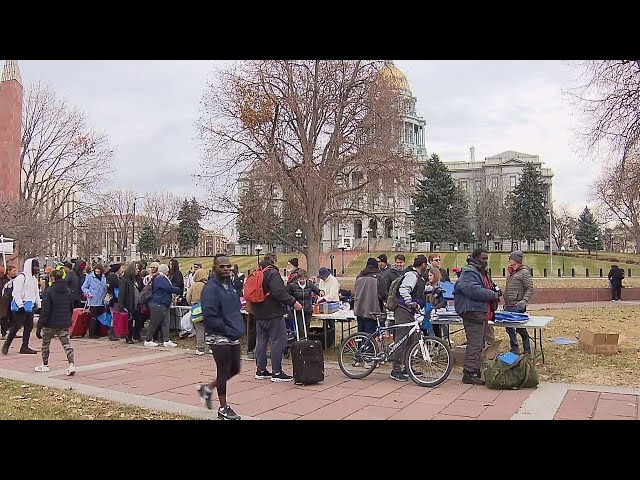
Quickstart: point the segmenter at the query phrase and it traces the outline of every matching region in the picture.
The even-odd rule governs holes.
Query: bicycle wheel
[[[341,370],[348,378],[355,379],[360,379],[365,377],[371,373],[376,368],[377,364],[373,359],[377,356],[379,351],[377,343],[374,338],[364,333],[354,333],[346,338],[342,343],[339,348],[337,360]]]
[[[453,365],[451,351],[447,344],[439,338],[431,336],[423,336],[424,346],[430,358],[427,360],[424,359],[419,340],[416,340],[407,351],[407,356],[405,360],[406,368],[410,378],[419,386],[432,387],[437,386],[447,379],[452,369]]]

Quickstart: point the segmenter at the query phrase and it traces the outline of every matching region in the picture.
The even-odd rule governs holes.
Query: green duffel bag
[[[509,365],[500,360],[498,356],[492,359],[486,361],[486,367],[484,371],[484,378],[486,386],[491,389],[510,389],[533,388],[537,387],[539,380],[538,374],[531,362],[524,355],[520,355],[516,361]]]

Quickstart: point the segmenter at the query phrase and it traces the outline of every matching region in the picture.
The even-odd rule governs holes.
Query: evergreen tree
[[[268,220],[264,214],[264,201],[260,198],[259,189],[256,188],[254,182],[250,182],[248,188],[240,194],[239,203],[238,216],[236,220],[236,227],[238,234],[239,243],[252,245],[261,243],[265,243],[265,228],[261,223]]]
[[[178,244],[181,252],[192,251],[197,245],[201,228],[199,223],[202,217],[201,207],[193,197],[190,203],[186,198],[183,202],[178,217],[179,222],[178,229]]]
[[[533,163],[529,162],[524,167],[520,183],[514,189],[511,199],[511,229],[514,239],[525,239],[530,242],[536,239],[545,238],[547,228],[546,211],[544,204],[544,192],[546,187],[542,181],[540,171]]]
[[[449,240],[458,241],[466,241],[469,237],[468,205],[466,197],[461,191],[457,190],[446,165],[440,160],[437,154],[433,154],[427,161],[423,168],[423,178],[418,183],[417,192],[414,196],[415,209],[414,214],[414,225],[417,242],[440,242]]]
[[[583,249],[587,249],[589,254],[591,254],[591,250],[593,249],[603,250],[602,236],[598,225],[591,211],[586,206],[582,213],[578,219],[578,229],[575,236],[579,247]],[[594,238],[598,237],[597,243]]]
[[[150,224],[145,223],[142,228],[142,230],[139,239],[139,244],[141,253],[145,253],[149,254],[153,253],[157,250],[158,246],[157,237]]]

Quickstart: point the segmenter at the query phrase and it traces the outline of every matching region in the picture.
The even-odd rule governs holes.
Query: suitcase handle
[[[294,321],[297,340],[300,341],[300,337],[299,333],[297,317],[297,312],[294,308],[293,310],[294,314]],[[301,310],[302,314],[302,318],[304,333],[304,338],[307,338],[306,324],[305,319],[304,313],[304,309]]]

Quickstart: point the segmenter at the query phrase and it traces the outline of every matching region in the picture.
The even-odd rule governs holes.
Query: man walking
[[[264,270],[262,288],[267,295],[264,301],[252,304],[252,312],[256,321],[257,344],[255,349],[257,368],[255,379],[270,379],[274,382],[291,382],[294,378],[282,372],[282,360],[287,341],[285,322],[284,317],[287,313],[286,305],[292,306],[296,311],[302,311],[302,305],[296,301],[294,297],[286,292],[285,285],[276,266],[277,258],[276,253],[267,253],[259,266]],[[273,373],[267,371],[267,342],[271,342],[271,357]]]
[[[462,318],[467,340],[462,382],[466,384],[481,385],[485,383],[480,377],[480,363],[482,351],[485,343],[485,332],[488,321],[493,319],[501,292],[494,289],[494,285],[487,271],[489,258],[487,250],[483,248],[477,248],[467,260],[467,265],[463,267],[459,280],[455,283],[454,292],[456,313]]]
[[[516,250],[510,253],[509,258],[508,271],[504,296],[504,310],[514,312],[522,313],[526,312],[527,305],[533,294],[534,287],[532,278],[529,269],[523,265],[523,251]],[[526,328],[519,328],[507,327],[506,330],[510,340],[510,350],[512,353],[519,354],[519,347],[517,337],[517,333],[522,337],[524,354],[530,357],[531,353],[530,338]]]
[[[81,307],[81,293],[80,286],[81,288],[80,280],[77,274],[73,269],[73,265],[68,261],[63,263],[63,267],[66,273],[66,280],[71,296],[74,308],[78,308]]]
[[[34,312],[40,308],[41,302],[37,277],[40,270],[39,261],[35,258],[30,258],[25,261],[23,272],[17,275],[12,281],[13,285],[12,300],[10,307],[12,314],[12,320],[6,340],[2,348],[2,353],[6,355],[19,329],[23,327],[22,345],[20,349],[20,354],[35,354],[38,352],[29,347],[29,339],[33,326]]]

